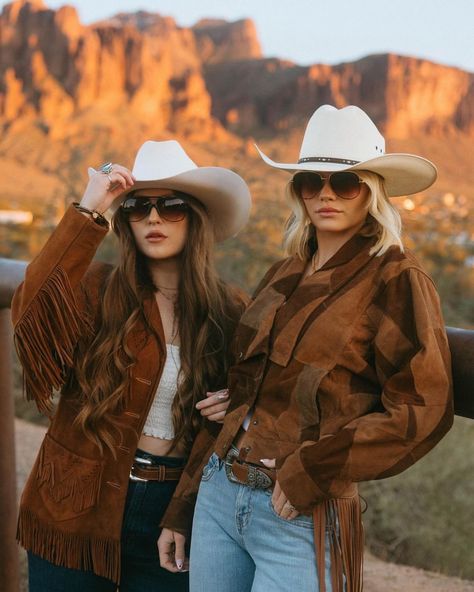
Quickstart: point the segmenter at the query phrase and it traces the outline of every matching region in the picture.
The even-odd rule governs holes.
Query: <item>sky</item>
[[[89,24],[121,11],[130,12],[142,9],[174,17],[179,26],[190,26],[205,17],[221,18],[232,20],[248,17],[255,21],[264,56],[288,59],[302,65],[317,63],[334,64],[357,59],[369,54],[391,52],[428,59],[438,63],[454,66],[474,72],[474,0],[182,0],[73,0],[69,1],[43,0],[48,7],[57,8],[67,2],[77,7],[82,23]],[[0,0],[0,6],[8,3]]]

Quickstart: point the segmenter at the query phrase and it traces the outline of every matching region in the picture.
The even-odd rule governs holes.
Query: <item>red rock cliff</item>
[[[172,18],[146,12],[120,14],[91,26],[82,25],[74,8],[68,5],[56,11],[47,8],[41,0],[17,0],[5,6],[0,18],[0,118],[5,124],[24,118],[39,119],[44,128],[53,130],[85,110],[102,111],[153,125],[154,130],[177,130],[197,122],[204,139],[209,126],[222,125],[239,134],[270,133],[299,126],[318,105],[326,102],[339,106],[354,103],[366,109],[391,138],[405,138],[420,134],[444,134],[453,130],[474,135],[474,77],[471,73],[418,59],[393,55],[376,55],[334,66],[320,65],[302,67],[281,59],[263,59],[254,24],[248,19],[233,23],[217,20],[203,20],[191,28],[179,27]]]

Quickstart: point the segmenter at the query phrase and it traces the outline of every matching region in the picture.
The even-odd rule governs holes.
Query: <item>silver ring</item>
[[[112,162],[109,162],[102,164],[97,170],[101,172],[106,175],[108,175],[112,172],[113,168],[113,166]]]
[[[288,501],[286,501],[284,505],[285,506],[291,511],[295,511],[297,509]]]

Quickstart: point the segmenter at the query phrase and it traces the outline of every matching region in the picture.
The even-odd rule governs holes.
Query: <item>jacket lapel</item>
[[[136,361],[132,368],[132,376],[143,380],[143,377],[154,377],[159,367],[159,360],[166,356],[166,352],[165,339],[159,310],[153,293],[150,292],[145,295],[143,302],[143,315],[150,327],[154,328],[157,338],[150,331],[141,320],[130,333],[127,340],[127,345]]]
[[[283,263],[269,283],[248,306],[239,323],[238,336],[238,343],[239,357],[245,359],[249,358],[262,353],[269,354],[270,336],[277,312],[292,294],[299,282],[306,263],[295,258],[291,258]]]
[[[369,255],[370,249],[376,239],[356,235],[342,246],[340,250],[317,272],[307,278],[299,285],[306,262],[295,263],[297,279],[294,283],[294,290],[288,294],[288,300],[285,306],[279,310],[275,311],[274,319],[275,323],[270,359],[281,366],[287,366],[291,358],[301,336],[315,319],[327,308],[334,299],[339,297],[352,283],[360,271],[372,261],[374,256]],[[287,272],[292,271],[288,268]]]

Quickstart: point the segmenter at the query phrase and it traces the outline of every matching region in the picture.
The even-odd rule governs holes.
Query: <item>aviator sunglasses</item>
[[[330,174],[328,178],[329,184],[333,192],[339,197],[343,199],[350,200],[356,198],[360,193],[361,186],[364,182],[356,173],[341,171]],[[308,200],[313,198],[320,193],[327,179],[318,173],[312,172],[301,172],[294,175],[291,181],[295,194],[299,197]],[[303,190],[306,190],[307,197],[303,197]]]
[[[157,197],[138,197],[130,196],[122,202],[121,208],[130,222],[137,222],[149,216],[153,207],[155,208],[161,218],[169,222],[177,222],[183,220],[189,210],[189,206],[186,200],[187,195],[179,192],[175,192],[169,195]]]

